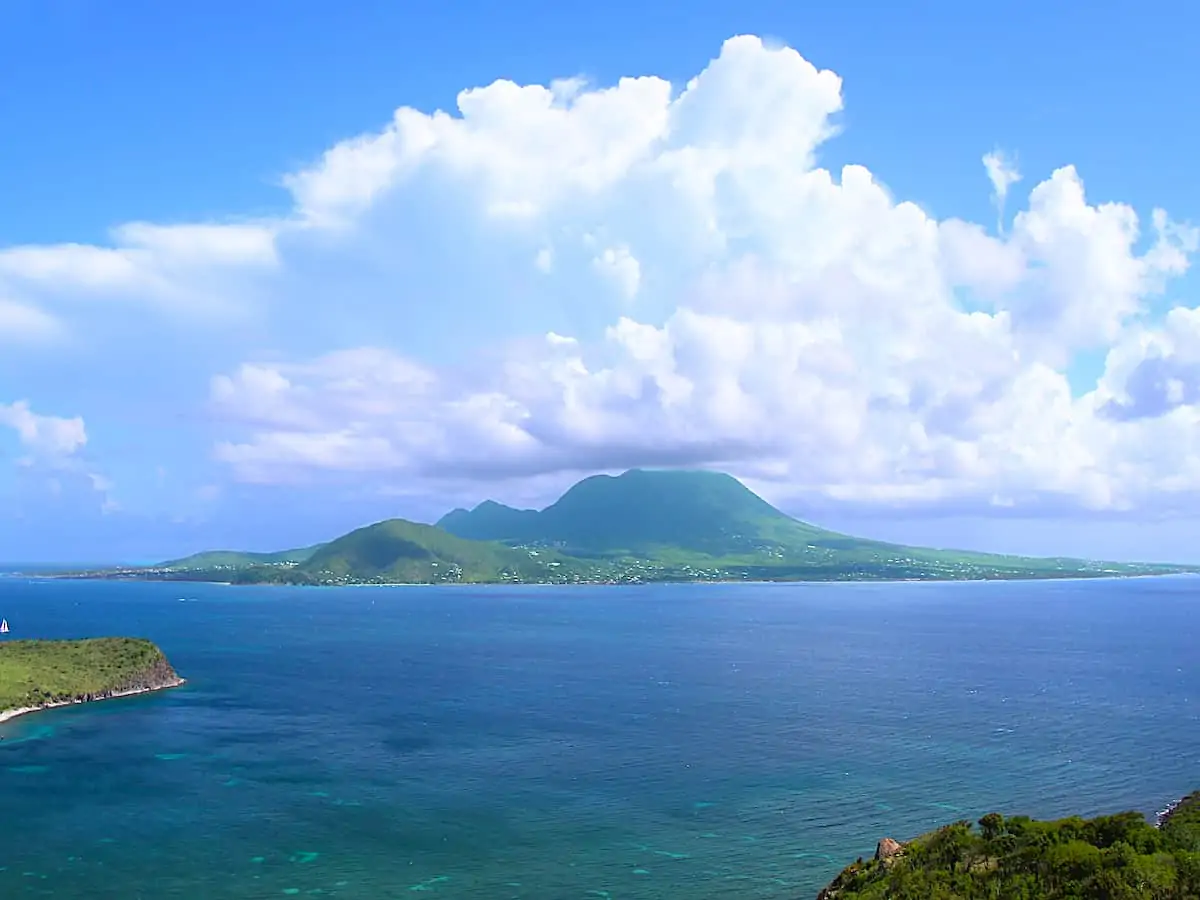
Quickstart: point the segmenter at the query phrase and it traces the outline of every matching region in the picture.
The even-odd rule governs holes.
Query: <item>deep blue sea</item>
[[[1200,578],[957,584],[653,586],[608,588],[488,587],[305,589],[0,579],[0,610],[18,638],[126,634],[155,639],[189,682],[176,691],[36,714],[0,726],[0,897],[117,898],[429,897],[546,900],[565,898],[812,898],[823,883],[886,835],[901,838],[997,808],[1042,816],[1156,808],[1200,785]]]

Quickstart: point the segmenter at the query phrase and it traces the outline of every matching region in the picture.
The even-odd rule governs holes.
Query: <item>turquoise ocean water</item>
[[[1200,784],[1200,579],[968,584],[657,586],[614,588],[239,588],[217,585],[89,583],[0,578],[0,611],[18,637],[132,634],[157,640],[189,683],[177,691],[28,716],[0,727],[0,897],[113,898],[425,897],[470,898],[812,898],[820,886],[884,835],[903,837],[996,808],[1046,816],[1135,808],[1149,813]]]

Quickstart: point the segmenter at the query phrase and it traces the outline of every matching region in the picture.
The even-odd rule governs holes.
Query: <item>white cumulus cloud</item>
[[[9,404],[0,404],[0,424],[14,429],[22,445],[33,453],[53,458],[69,456],[87,444],[87,434],[83,419],[77,416],[70,418],[42,415],[33,411],[27,401],[17,401]]]
[[[401,109],[385,131],[341,144],[291,182],[300,209],[312,221],[373,222],[367,212],[422,179],[459,199],[461,215],[508,216],[556,242],[555,271],[562,276],[572,239],[588,254],[575,262],[605,273],[627,298],[653,284],[661,322],[621,317],[598,340],[525,342],[483,374],[422,368],[420,377],[382,383],[370,373],[415,365],[399,351],[374,351],[356,377],[345,377],[351,357],[247,368],[214,381],[214,398],[225,417],[242,424],[242,437],[222,443],[217,453],[247,479],[286,479],[307,472],[375,469],[399,476],[506,475],[644,464],[713,464],[772,478],[791,493],[870,503],[1019,502],[1048,497],[1099,508],[1133,504],[1156,477],[1128,447],[1145,439],[1090,396],[1073,397],[1064,369],[1074,350],[1112,342],[1167,279],[1186,270],[1193,236],[1158,216],[1151,249],[1139,252],[1139,218],[1130,206],[1088,203],[1079,173],[1066,165],[1035,186],[1006,239],[956,219],[938,222],[912,203],[895,201],[867,169],[852,165],[835,174],[814,166],[816,148],[836,131],[831,116],[841,109],[840,79],[813,67],[795,52],[746,37],[728,41],[718,59],[676,94],[657,79],[627,79],[606,90],[576,85],[566,100],[549,89],[501,82],[460,95],[459,117]],[[994,152],[984,158],[999,203],[1019,177],[1008,158]],[[980,298],[987,311],[965,311],[955,298],[962,288]]]

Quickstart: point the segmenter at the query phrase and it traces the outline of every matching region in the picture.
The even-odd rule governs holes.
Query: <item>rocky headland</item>
[[[68,641],[33,640],[0,642],[0,722],[33,712],[52,708],[129,696],[177,687],[185,683],[160,649],[149,641],[131,638],[100,638]]]

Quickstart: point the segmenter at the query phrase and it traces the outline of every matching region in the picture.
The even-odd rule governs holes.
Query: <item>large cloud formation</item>
[[[303,355],[253,359],[212,379],[210,404],[222,424],[214,453],[244,482],[288,482],[359,476],[393,484],[419,479],[491,478],[648,465],[713,465],[777,486],[771,495],[870,504],[1064,505],[1109,510],[1184,502],[1200,488],[1200,309],[1175,308],[1160,322],[1148,317],[1149,303],[1187,269],[1198,235],[1155,209],[1146,226],[1129,205],[1089,203],[1080,174],[1067,165],[1039,182],[1003,233],[956,219],[937,221],[913,203],[899,202],[862,166],[827,172],[815,158],[842,107],[841,80],[794,52],[747,36],[730,39],[704,71],[681,89],[655,77],[626,78],[606,89],[567,79],[546,87],[501,81],[459,94],[457,115],[400,108],[385,129],[343,142],[285,180],[295,207],[286,219],[225,226],[124,226],[110,248],[56,247],[0,250],[0,281],[26,310],[8,319],[48,329],[27,304],[53,304],[56,291],[87,290],[193,311],[275,302],[283,318],[319,298],[348,318],[375,324],[374,340],[306,347]],[[579,333],[532,329],[454,366],[424,357],[396,322],[443,306],[470,333],[470,302],[488,322],[535,321],[538,310],[573,309]],[[1066,373],[1077,353],[1108,350],[1106,369],[1092,391],[1073,395]],[[983,158],[999,205],[1011,200],[1018,173],[1002,154]],[[358,295],[363,270],[375,280]]]

